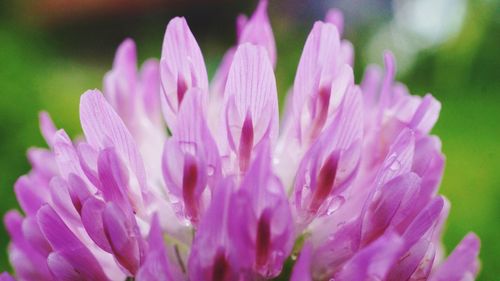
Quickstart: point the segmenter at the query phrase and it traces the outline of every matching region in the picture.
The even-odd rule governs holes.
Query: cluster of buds
[[[174,280],[209,281],[289,279],[295,281],[320,280],[352,281],[373,280],[408,280],[455,281],[475,279],[478,269],[479,239],[470,233],[445,260],[440,240],[450,205],[437,191],[443,172],[444,162],[439,139],[429,134],[438,117],[441,104],[430,95],[412,96],[404,85],[395,82],[395,62],[390,52],[384,55],[385,69],[369,66],[360,85],[356,85],[352,68],[354,57],[352,44],[342,38],[343,18],[338,10],[329,11],[324,21],[316,22],[307,38],[292,87],[287,98],[280,123],[274,67],[276,63],[276,46],[267,14],[267,1],[261,0],[252,17],[239,16],[237,23],[237,43],[226,54],[210,85],[201,51],[184,18],[173,18],[167,26],[160,61],[148,59],[138,71],[135,44],[127,39],[118,49],[112,70],[105,75],[103,93],[92,89],[81,96],[79,113],[84,136],[72,141],[62,128],[58,130],[46,113],[41,114],[41,130],[49,149],[31,149],[28,154],[33,169],[15,183],[15,192],[23,213],[11,210],[4,218],[10,237],[9,256],[17,280]],[[3,273],[0,280],[15,280],[9,273]]]

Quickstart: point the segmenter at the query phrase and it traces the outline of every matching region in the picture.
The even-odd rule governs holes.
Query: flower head
[[[84,136],[75,142],[44,113],[40,116],[41,130],[49,149],[30,149],[29,156],[33,169],[15,183],[15,192],[22,210],[7,213],[4,220],[11,238],[9,257],[18,280],[206,280],[267,280],[289,276],[293,280],[472,280],[478,272],[479,239],[473,234],[468,234],[446,260],[439,239],[451,204],[437,192],[445,164],[439,139],[429,134],[439,114],[440,104],[429,94],[423,97],[412,96],[404,85],[394,81],[396,62],[390,53],[385,53],[385,71],[376,66],[369,66],[360,85],[354,83],[352,44],[342,38],[343,18],[338,10],[329,11],[325,21],[316,22],[306,41],[292,88],[286,102],[280,129],[277,89],[273,70],[276,63],[276,48],[266,9],[268,1],[262,0],[251,17],[239,16],[237,23],[237,44],[228,51],[210,86],[201,51],[184,18],[173,18],[167,26],[160,61],[149,60],[137,70],[135,43],[127,38],[119,48],[112,69],[104,78],[104,94],[95,89],[85,92],[80,99],[80,118]],[[14,280],[4,272],[0,280]]]

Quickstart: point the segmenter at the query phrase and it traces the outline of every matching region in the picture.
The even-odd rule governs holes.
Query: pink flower
[[[81,95],[80,118],[84,136],[75,142],[44,113],[40,117],[41,130],[49,149],[30,149],[28,155],[33,169],[16,182],[14,189],[23,213],[11,211],[5,215],[5,223],[11,238],[9,256],[17,280],[188,280],[196,281],[289,279],[294,281],[317,280],[473,280],[478,272],[479,239],[473,234],[467,235],[448,258],[444,259],[440,239],[450,206],[448,201],[437,193],[444,165],[439,138],[428,134],[439,116],[440,104],[429,94],[423,97],[411,96],[405,86],[394,81],[395,61],[390,53],[384,54],[385,70],[369,65],[361,85],[356,85],[352,68],[354,55],[351,43],[342,39],[343,19],[339,10],[330,11],[325,22],[316,22],[305,44],[292,89],[286,103],[280,129],[277,91],[275,78],[276,48],[266,9],[268,1],[262,0],[251,17],[239,16],[237,23],[237,44],[228,51],[210,86],[201,51],[184,18],[173,18],[167,26],[160,62],[149,60],[137,71],[135,44],[128,38],[118,49],[112,69],[104,78],[104,94],[94,89]],[[8,273],[2,273],[0,280],[15,280]]]

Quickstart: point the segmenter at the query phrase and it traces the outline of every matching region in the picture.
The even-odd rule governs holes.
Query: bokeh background
[[[447,161],[441,192],[451,201],[452,207],[444,237],[445,248],[450,251],[468,231],[475,231],[482,239],[481,259],[482,269],[479,280],[497,280],[500,275],[500,120],[500,0],[344,0],[336,1],[288,0],[270,0],[270,12],[279,54],[276,74],[281,99],[292,83],[302,46],[314,20],[323,18],[327,8],[336,7],[345,11],[346,27],[345,36],[354,43],[356,50],[355,72],[358,82],[367,63],[380,63],[383,49],[392,49],[398,60],[398,79],[406,83],[414,94],[421,95],[431,91],[442,103],[441,117],[433,132],[441,137]],[[177,15],[185,15],[205,55],[209,74],[213,74],[223,53],[235,40],[234,28],[236,15],[241,12],[248,14],[255,8],[256,1],[204,0],[102,0],[69,1],[61,0],[5,0],[0,2],[0,215],[12,208],[18,208],[13,191],[15,179],[30,170],[25,154],[28,147],[45,145],[39,133],[37,115],[42,109],[50,112],[58,127],[63,127],[74,137],[80,134],[78,115],[78,96],[88,88],[101,88],[103,75],[111,66],[114,50],[125,37],[132,37],[137,42],[140,62],[149,57],[159,57],[165,25],[171,17]],[[9,270],[6,252],[8,237],[2,224],[0,228],[0,271]]]

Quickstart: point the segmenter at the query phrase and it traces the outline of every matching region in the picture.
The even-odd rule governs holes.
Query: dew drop
[[[215,172],[215,169],[213,165],[208,165],[207,168],[207,175],[209,176],[213,176]]]
[[[345,200],[346,199],[342,196],[338,196],[334,198],[333,198],[327,211],[327,215],[331,215],[332,214],[337,210],[344,204]]]
[[[395,159],[392,163],[389,168],[391,169],[389,170],[395,171],[399,170],[401,166],[401,162],[399,160]]]

